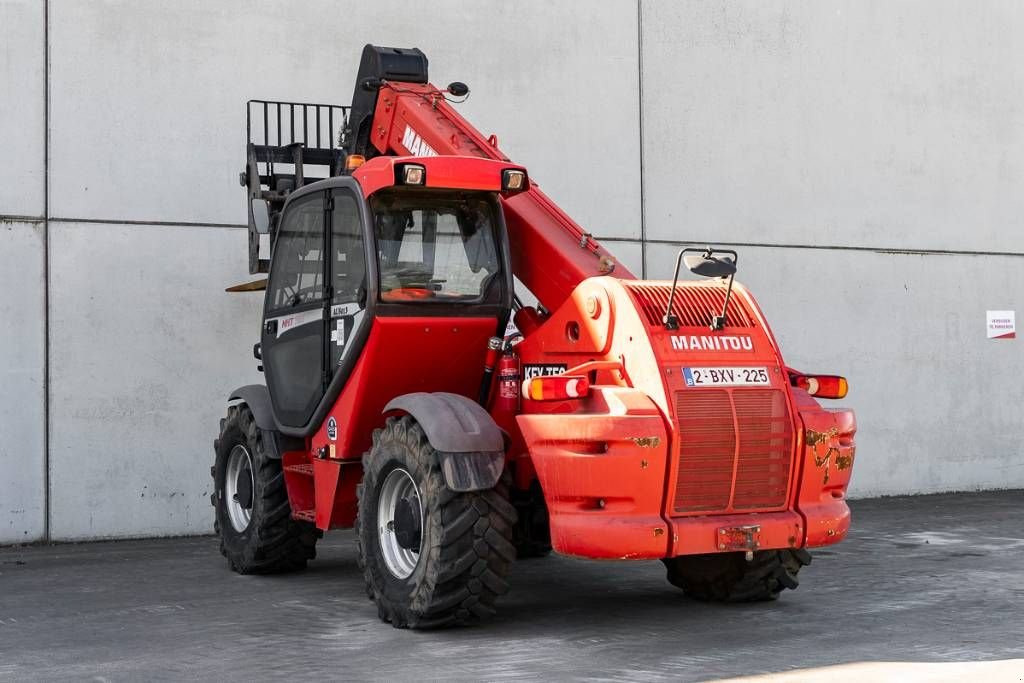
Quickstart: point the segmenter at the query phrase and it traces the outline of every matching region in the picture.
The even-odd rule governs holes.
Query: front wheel
[[[662,560],[666,566],[668,581],[681,589],[689,596],[702,601],[727,602],[749,602],[775,600],[783,589],[796,589],[799,584],[797,576],[801,568],[811,563],[811,555],[804,549],[758,551],[751,560],[747,561],[744,553],[720,553],[674,557]]]
[[[506,578],[516,552],[511,540],[516,511],[507,499],[507,484],[503,481],[493,490],[459,493],[448,488],[441,470],[440,459],[414,418],[407,416],[388,419],[385,429],[375,431],[372,449],[363,456],[364,478],[360,485],[357,530],[358,553],[370,597],[376,602],[380,618],[398,628],[427,628],[474,623],[493,614],[497,598],[508,590]]]
[[[221,420],[219,436],[215,442],[215,461],[211,471],[214,481],[214,493],[210,496],[215,512],[215,531],[219,535],[221,553],[227,558],[232,569],[243,574],[280,573],[304,568],[308,560],[315,557],[315,545],[321,533],[313,524],[292,519],[280,457],[276,450],[274,433],[259,429],[248,405],[229,406],[227,417]]]

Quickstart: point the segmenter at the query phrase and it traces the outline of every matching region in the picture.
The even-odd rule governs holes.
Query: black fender
[[[265,430],[276,431],[276,425],[268,390],[265,385],[247,385],[234,390],[229,397],[228,401],[240,400],[249,406],[259,428]]]
[[[268,390],[265,385],[247,385],[234,390],[229,396],[229,401],[240,401],[248,406],[254,417],[257,427],[268,434],[272,447],[268,450],[273,457],[279,458],[282,452],[293,450],[303,450],[305,447],[304,440],[286,436],[279,431],[276,423]]]
[[[486,410],[474,401],[462,395],[440,392],[435,393],[417,392],[395,397],[385,407],[383,413],[404,412],[413,417],[423,430],[430,444],[440,455],[442,470],[447,484],[452,490],[462,492],[492,489],[498,482],[504,469],[505,443],[503,433]]]

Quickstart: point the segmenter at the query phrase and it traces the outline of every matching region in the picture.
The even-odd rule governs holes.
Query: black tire
[[[724,553],[684,556],[662,560],[666,566],[668,581],[681,589],[692,598],[703,601],[724,602],[751,602],[775,600],[783,589],[796,589],[799,584],[797,576],[802,567],[811,563],[811,555],[804,549],[790,550],[758,551],[750,562],[746,561],[744,553]]]
[[[287,572],[305,568],[307,561],[315,557],[315,546],[322,533],[311,523],[293,520],[285,486],[284,475],[273,432],[259,429],[248,405],[229,406],[226,418],[221,420],[219,437],[214,443],[215,461],[211,471],[215,483],[211,501],[215,509],[215,530],[220,539],[220,549],[233,570],[241,574],[263,574]],[[226,473],[230,457],[236,447],[245,448],[251,467],[251,484],[246,483],[245,501],[250,504],[248,524],[239,530],[232,521],[226,496]]]
[[[508,590],[507,576],[516,553],[510,537],[517,513],[508,500],[507,477],[492,490],[464,493],[453,492],[447,485],[441,470],[439,457],[413,417],[389,418],[384,429],[374,431],[372,449],[363,456],[364,478],[358,489],[359,499],[356,540],[360,565],[364,572],[368,595],[376,604],[380,618],[398,628],[429,628],[473,624],[494,614],[496,599]],[[404,535],[410,549],[414,544],[418,549],[409,577],[402,579],[387,566],[378,528],[378,505],[387,476],[400,468],[415,485],[423,513],[412,525],[418,534]],[[393,524],[387,527],[397,538],[406,533],[398,528],[398,513]]]
[[[548,556],[552,552],[548,511],[539,482],[535,479],[526,491],[512,490],[511,499],[517,511],[518,518],[513,530],[513,539],[518,559],[540,558]]]

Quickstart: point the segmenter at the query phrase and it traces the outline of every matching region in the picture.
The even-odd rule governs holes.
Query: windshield
[[[415,192],[404,190],[400,192],[381,192],[371,198],[379,264],[381,300],[386,302],[435,301],[483,301],[500,270],[496,245],[494,208],[485,193]]]

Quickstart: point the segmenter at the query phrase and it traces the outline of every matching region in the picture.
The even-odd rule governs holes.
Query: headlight
[[[502,192],[519,192],[527,189],[527,180],[525,171],[515,169],[505,169],[502,173]]]
[[[425,169],[423,166],[414,164],[405,164],[402,168],[402,182],[407,185],[425,185]]]

